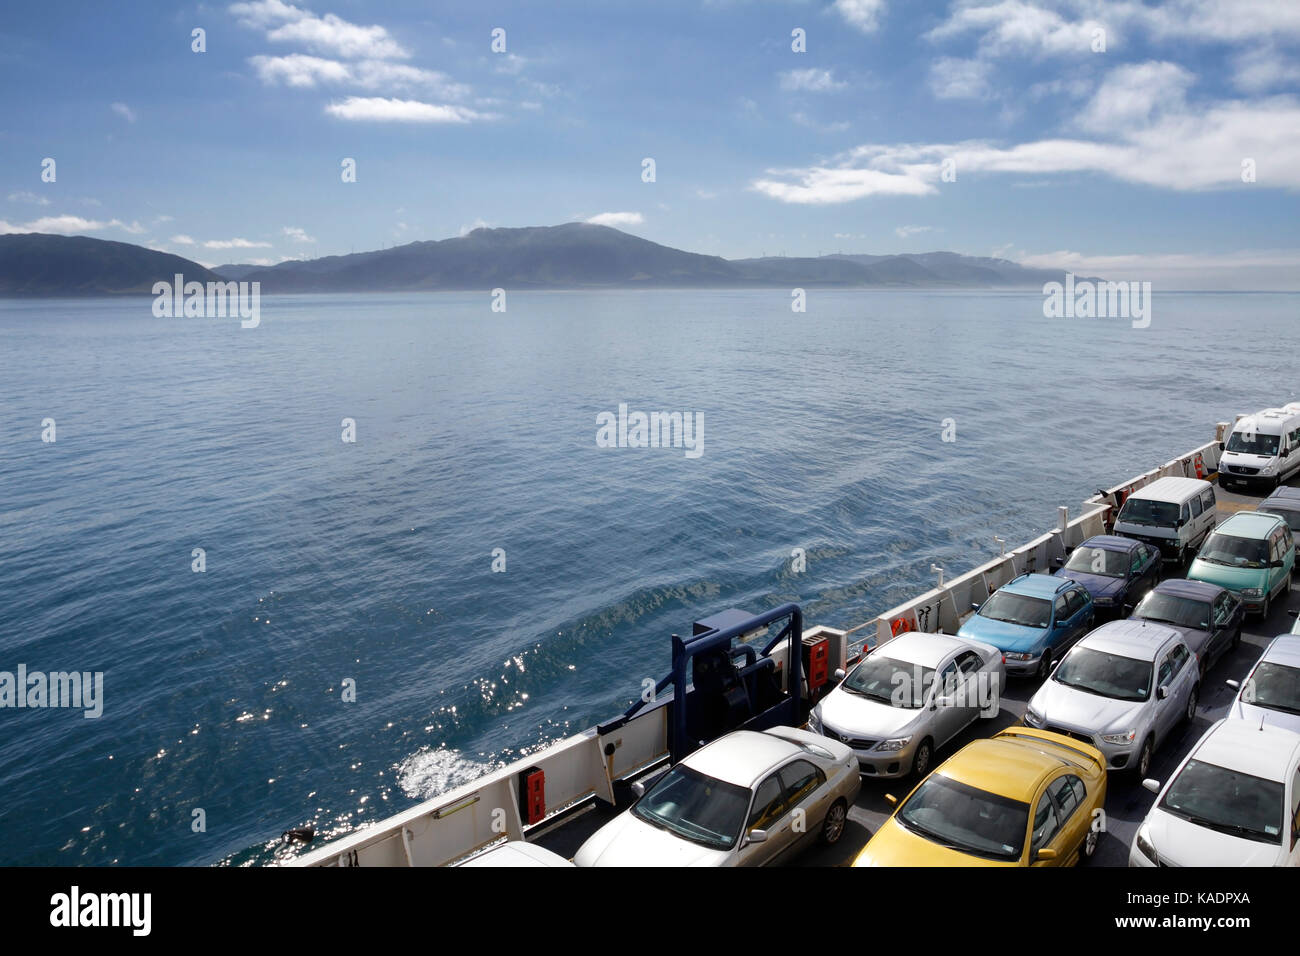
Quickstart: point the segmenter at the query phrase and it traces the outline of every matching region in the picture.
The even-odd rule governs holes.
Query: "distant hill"
[[[181,273],[198,281],[258,281],[264,293],[420,291],[434,290],[729,287],[802,286],[923,288],[932,287],[1041,287],[1047,281],[1062,281],[1064,270],[1027,269],[1007,260],[964,256],[949,252],[900,255],[832,255],[817,257],[771,257],[730,260],[678,250],[604,226],[581,222],[546,227],[482,228],[452,239],[415,242],[389,249],[309,260],[289,260],[270,267],[247,264],[222,265],[211,271],[189,260],[123,243],[86,238],[26,234],[0,237],[0,295],[79,295],[148,292],[153,282]]]
[[[127,243],[80,237],[31,233],[0,235],[0,295],[22,296],[148,294],[156,281],[173,281],[175,274],[182,273],[187,281],[221,281],[217,274],[190,260]]]

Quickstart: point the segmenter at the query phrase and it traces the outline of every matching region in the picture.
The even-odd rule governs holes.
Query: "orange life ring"
[[[891,632],[892,636],[896,636],[902,633],[913,630],[913,626],[910,620],[906,618],[901,618],[892,622],[891,627]]]

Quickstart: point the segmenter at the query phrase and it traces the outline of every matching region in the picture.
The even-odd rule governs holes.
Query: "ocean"
[[[324,837],[376,820],[621,711],[669,667],[669,635],[716,611],[800,602],[808,624],[854,627],[928,586],[936,563],[952,576],[1030,538],[1057,524],[1057,510],[1213,438],[1214,422],[1295,399],[1296,295],[1156,293],[1147,329],[1123,319],[1045,318],[1040,292],[808,290],[807,312],[793,313],[788,289],[745,291],[509,292],[506,312],[493,312],[488,293],[262,297],[260,326],[244,329],[237,319],[154,318],[150,299],[0,300],[0,671],[102,673],[101,715],[70,707],[0,707],[0,864],[245,864],[270,861],[284,829],[310,824]],[[698,450],[598,440],[598,422],[620,415],[681,412]]]

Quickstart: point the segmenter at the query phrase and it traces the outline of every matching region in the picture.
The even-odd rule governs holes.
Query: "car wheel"
[[[838,842],[844,833],[847,816],[847,808],[845,802],[839,798],[829,809],[825,818],[819,838],[822,845],[831,846]]]
[[[1150,769],[1153,750],[1153,740],[1149,735],[1144,742],[1140,752],[1136,766],[1139,779],[1145,779]]]
[[[1235,650],[1240,646],[1242,634],[1243,624],[1239,623],[1235,631],[1231,644],[1231,648]]]
[[[1198,702],[1198,687],[1194,687],[1189,694],[1188,704],[1184,716],[1185,720],[1190,723],[1194,721],[1196,713],[1196,709]]]
[[[1094,857],[1101,837],[1101,830],[1090,824],[1088,832],[1081,848],[1080,854],[1081,860],[1089,860]]]
[[[926,739],[921,742],[914,755],[912,769],[913,774],[919,777],[924,777],[928,772],[932,760],[933,748],[930,740]]]
[[[1038,670],[1037,675],[1041,680],[1046,681],[1051,672],[1052,654],[1051,650],[1047,648],[1042,656]]]
[[[1266,593],[1260,614],[1260,618],[1261,622],[1266,621],[1269,615],[1271,604],[1271,595],[1267,594]]]

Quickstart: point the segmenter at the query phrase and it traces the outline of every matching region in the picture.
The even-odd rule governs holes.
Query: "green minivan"
[[[1258,613],[1266,619],[1273,599],[1290,593],[1296,546],[1286,520],[1276,515],[1257,512],[1239,512],[1220,524],[1207,538],[1188,571],[1187,578],[1212,583],[1230,590],[1240,596],[1247,611]]]

